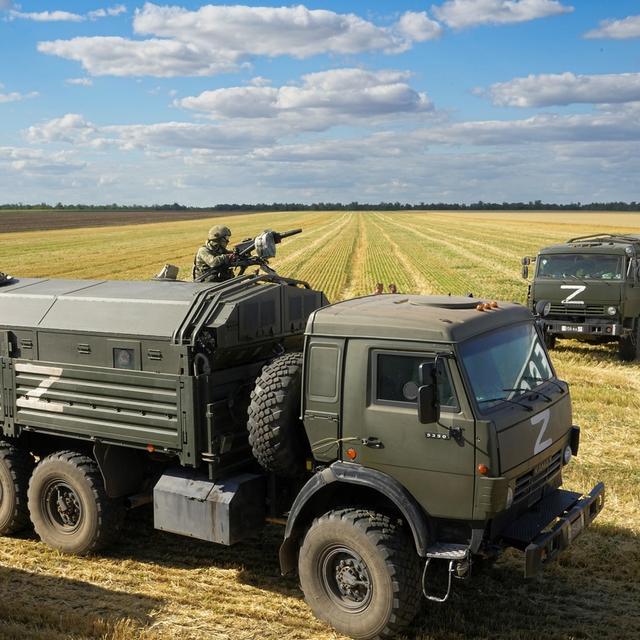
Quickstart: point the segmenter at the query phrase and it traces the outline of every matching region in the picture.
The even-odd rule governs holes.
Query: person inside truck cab
[[[207,242],[197,250],[195,255],[192,275],[194,280],[199,280],[207,282],[221,282],[234,277],[232,266],[236,255],[227,249],[232,232],[228,227],[221,225],[215,225],[209,230]]]

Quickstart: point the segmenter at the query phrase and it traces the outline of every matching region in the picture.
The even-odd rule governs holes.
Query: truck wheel
[[[393,519],[379,513],[363,510],[345,509],[328,513],[315,520],[305,536],[299,555],[299,576],[306,600],[316,616],[332,625],[337,631],[358,639],[384,639],[392,637],[411,622],[418,609],[420,601],[420,574],[418,557],[402,529]]]
[[[551,350],[555,348],[556,344],[556,336],[547,332],[544,333],[544,338],[545,344],[548,350]]]
[[[283,476],[294,477],[304,472],[306,459],[310,456],[310,449],[304,428],[299,418],[302,369],[302,354],[296,352],[282,355],[264,367],[251,394],[251,400],[248,412],[248,422],[249,440],[254,456],[263,468]]]
[[[121,527],[125,509],[121,502],[107,498],[102,477],[96,463],[90,458],[77,452],[61,451],[44,458],[36,467],[32,475],[28,491],[28,504],[35,531],[43,542],[65,553],[84,555],[102,548],[112,541]]]
[[[17,448],[5,441],[0,441],[0,535],[15,533],[27,527],[30,522],[27,501],[27,493],[30,476],[34,466],[33,458],[27,451]]]

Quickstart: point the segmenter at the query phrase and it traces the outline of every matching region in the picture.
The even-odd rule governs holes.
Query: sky
[[[131,204],[178,203],[202,207],[219,203],[298,202],[504,202],[541,200],[545,202],[640,201],[640,0],[564,0],[314,1],[290,6],[279,3],[210,4],[177,0],[176,4],[62,0],[51,2],[0,0],[0,203]]]

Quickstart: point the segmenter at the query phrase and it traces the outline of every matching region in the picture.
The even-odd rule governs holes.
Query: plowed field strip
[[[406,292],[428,294],[433,293],[432,283],[422,275],[420,271],[416,266],[414,259],[406,254],[392,238],[384,226],[373,221],[378,218],[372,218],[371,224],[375,227],[381,237],[384,238],[386,246],[390,248],[397,262],[401,265],[409,280],[408,280],[406,289],[403,287],[400,288]]]
[[[368,240],[366,226],[363,222],[363,215],[357,215],[357,226],[355,246],[351,258],[351,264],[343,290],[338,295],[339,299],[349,299],[363,294],[365,287],[365,263],[366,255],[370,248],[368,244]]]
[[[393,221],[390,217],[380,215],[379,218],[388,224],[400,229],[411,229],[417,236],[442,246],[446,246],[453,254],[458,255],[462,258],[469,259],[474,263],[487,269],[488,272],[499,272],[509,279],[516,280],[517,270],[497,264],[495,260],[492,260],[476,253],[472,253],[470,258],[470,253],[463,243],[450,241],[444,238],[452,237],[450,233],[438,231],[432,227],[427,227],[426,230],[419,230],[415,226]],[[451,239],[456,240],[455,235]]]
[[[348,220],[339,237],[334,238],[333,242],[326,243],[302,262],[281,271],[282,275],[312,282],[315,287],[323,290],[330,300],[336,300],[343,289],[348,279],[357,236],[358,220],[355,214],[350,214]]]

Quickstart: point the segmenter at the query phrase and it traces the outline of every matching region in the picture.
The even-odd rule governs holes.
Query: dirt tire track
[[[348,299],[362,294],[358,291],[364,291],[364,263],[367,250],[367,236],[366,225],[363,224],[362,214],[356,213],[357,219],[357,227],[356,238],[348,268],[348,277],[344,287],[340,292],[338,298],[342,300]]]

